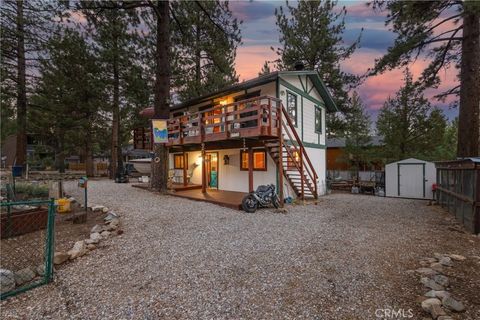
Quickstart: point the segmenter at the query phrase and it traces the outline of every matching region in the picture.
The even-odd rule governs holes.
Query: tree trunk
[[[457,157],[475,157],[480,156],[480,6],[476,3],[471,1],[464,3],[463,26],[463,32],[460,81],[461,81],[458,133]]]
[[[23,1],[19,0],[17,3],[17,35],[18,39],[17,46],[17,124],[16,147],[16,164],[19,165],[25,166],[27,154],[27,108],[26,85],[26,70],[24,28],[24,14]]]
[[[195,86],[196,92],[194,93],[198,94],[200,89],[201,83],[201,51],[200,44],[201,40],[200,21],[200,16],[201,15],[197,14],[196,36],[195,58]]]
[[[169,50],[170,45],[169,28],[169,1],[159,1],[157,4],[157,28],[156,51],[156,72],[154,106],[154,118],[159,119],[169,119],[169,101],[170,79]],[[151,187],[156,190],[162,193],[167,193],[168,163],[168,149],[164,144],[154,145],[154,154],[152,164],[152,172]]]
[[[87,134],[87,139],[85,143],[85,162],[86,176],[89,177],[93,177],[94,175],[94,167],[93,154],[91,138],[90,134]]]
[[[118,55],[118,49],[117,51],[115,47],[113,61],[113,102],[112,117],[113,115],[112,124],[112,134],[111,157],[111,163],[110,178],[113,179],[117,176],[117,170],[121,165],[121,147],[119,143],[120,112],[119,108],[119,78]],[[116,44],[117,38],[115,38],[115,46],[116,48]]]

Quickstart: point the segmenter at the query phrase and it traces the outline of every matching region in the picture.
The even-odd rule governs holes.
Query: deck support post
[[[278,176],[279,184],[278,188],[279,188],[278,192],[280,203],[280,207],[283,208],[284,206],[284,185],[283,180],[284,176],[283,167],[283,146],[284,144],[282,128],[283,124],[282,116],[283,110],[283,106],[281,102],[280,104],[279,102],[277,111],[278,119],[278,135],[279,139],[278,156],[278,161],[277,165],[278,169]]]
[[[204,147],[203,146],[201,151],[202,167],[202,193],[206,193],[206,155]]]
[[[252,147],[249,147],[248,150],[248,178],[249,188],[249,192],[253,192],[254,191],[253,180],[253,151]]]
[[[187,155],[185,151],[183,151],[183,185],[186,186],[188,185],[187,176],[187,162],[188,160]]]

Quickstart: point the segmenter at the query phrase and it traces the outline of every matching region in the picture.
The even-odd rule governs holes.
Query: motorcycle
[[[248,213],[254,213],[258,207],[267,207],[271,204],[276,208],[280,207],[280,202],[278,196],[275,191],[275,186],[272,184],[268,185],[261,185],[257,187],[256,191],[252,192],[243,198],[242,203],[242,209]]]

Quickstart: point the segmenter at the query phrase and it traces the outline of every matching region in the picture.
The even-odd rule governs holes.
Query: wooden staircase
[[[318,176],[311,162],[288,114],[281,104],[281,111],[278,116],[280,124],[279,137],[275,139],[264,140],[264,143],[267,150],[270,155],[279,166],[279,170],[287,180],[299,199],[313,198],[317,200],[318,196],[317,184]]]

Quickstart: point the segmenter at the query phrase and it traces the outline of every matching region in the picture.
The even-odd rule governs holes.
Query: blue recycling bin
[[[21,177],[22,175],[23,170],[23,166],[19,165],[15,165],[13,166],[12,167],[12,176],[15,177]]]

